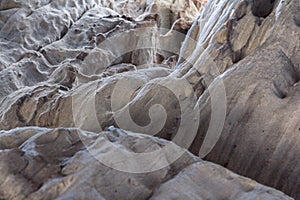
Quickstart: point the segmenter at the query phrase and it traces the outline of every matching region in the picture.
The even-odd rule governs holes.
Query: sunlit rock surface
[[[202,199],[290,199],[282,193],[259,184],[254,181],[280,190],[296,199],[300,198],[299,118],[300,36],[300,0],[272,1],[252,0],[168,1],[156,0],[152,1],[48,0],[6,0],[0,2],[0,115],[0,167],[1,173],[0,198],[9,199],[102,199]],[[118,143],[119,139],[108,139],[111,131],[101,132],[112,125],[134,132],[152,135],[170,140],[194,154],[187,153],[167,167],[154,172],[134,174],[117,171],[100,163],[86,150],[80,135],[88,133],[90,142],[99,137],[107,142]],[[146,150],[145,140],[151,143],[151,149],[161,148],[167,141],[140,134],[133,137],[124,136],[125,147],[140,153]],[[218,165],[203,161],[195,155],[228,168],[231,172]],[[232,172],[251,178],[255,181],[238,176]],[[136,141],[138,147],[132,147],[132,141]],[[176,137],[179,131],[183,135]]]

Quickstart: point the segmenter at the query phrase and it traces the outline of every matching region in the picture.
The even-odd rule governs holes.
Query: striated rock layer
[[[204,9],[205,1],[140,1],[60,0],[26,1],[8,0],[0,2],[0,139],[1,172],[0,198],[9,199],[96,199],[171,199],[254,199],[289,199],[287,195],[255,182],[259,182],[280,190],[296,199],[300,198],[299,119],[299,76],[300,0],[275,1],[253,0],[210,0]],[[141,153],[162,148],[167,143],[180,145],[174,149],[181,151],[188,148],[194,155],[186,152],[176,161],[168,153],[159,155],[167,165],[163,168],[151,171],[157,164],[150,165],[148,173],[137,173],[121,172],[98,161],[115,155],[113,150],[106,146],[112,143],[127,151]],[[112,125],[130,131],[140,133],[133,136],[118,129],[106,129]],[[90,144],[94,147],[100,158],[86,149]],[[131,169],[140,169],[144,162],[135,162]],[[142,134],[154,135],[174,142],[170,142]],[[218,164],[204,162],[197,156]],[[217,163],[233,171],[229,172]],[[250,177],[253,181],[238,175]]]

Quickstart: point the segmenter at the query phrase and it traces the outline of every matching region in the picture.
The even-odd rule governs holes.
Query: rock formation
[[[299,0],[271,1],[248,0],[172,1],[155,0],[151,1],[49,0],[33,0],[27,1],[8,0],[0,2],[0,161],[0,173],[3,181],[0,185],[0,199],[209,199],[281,199],[300,198],[300,161],[299,157],[300,143],[299,105],[300,49],[300,4]],[[125,152],[135,153],[132,159]],[[151,152],[160,152],[156,158]],[[129,165],[125,170],[118,167]]]
[[[243,199],[247,198],[272,199],[291,199],[283,193],[262,185],[250,179],[239,176],[215,164],[206,162],[186,151],[181,158],[164,169],[144,174],[124,173],[106,166],[93,157],[85,147],[84,143],[88,141],[94,144],[101,140],[105,143],[111,143],[109,138],[114,136],[115,129],[98,134],[85,132],[77,129],[51,129],[31,127],[27,127],[1,132],[0,154],[1,160],[0,170],[2,182],[0,188],[1,198],[8,199],[172,199]],[[144,135],[133,135],[125,132],[113,141],[130,151],[141,152],[163,148],[168,142]],[[110,153],[101,147],[98,156],[103,156]]]

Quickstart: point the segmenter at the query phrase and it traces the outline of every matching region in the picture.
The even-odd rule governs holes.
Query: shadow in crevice
[[[276,1],[274,0],[253,0],[252,3],[252,8],[251,6],[252,13],[254,16],[261,17],[265,18],[266,17],[273,11],[274,5]]]

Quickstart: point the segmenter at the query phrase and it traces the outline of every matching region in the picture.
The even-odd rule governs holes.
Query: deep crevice
[[[253,0],[251,10],[252,10],[252,14],[257,17],[261,17],[265,18],[269,16],[269,15],[273,10],[275,2],[275,0]]]

